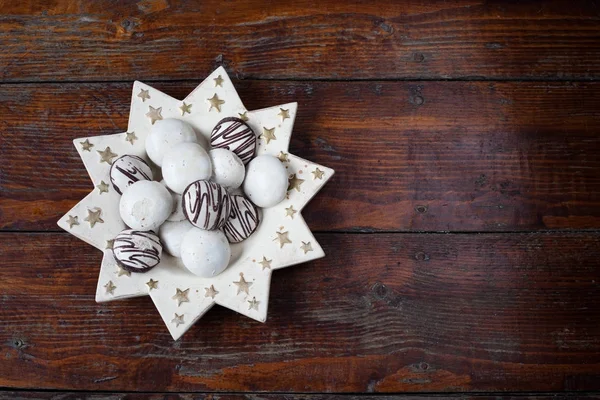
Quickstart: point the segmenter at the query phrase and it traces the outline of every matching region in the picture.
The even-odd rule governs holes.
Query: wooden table
[[[291,399],[321,399],[320,393],[338,393],[342,399],[367,393],[411,392],[414,398],[440,393],[459,397],[498,393],[547,397],[561,391],[595,397],[600,393],[600,5],[595,1],[502,2],[452,1],[367,1],[360,3],[304,0],[272,2],[142,0],[138,1],[0,1],[0,230],[0,399],[196,399],[191,393],[216,393],[273,399],[286,392]],[[97,305],[94,296],[101,253],[57,228],[55,221],[91,190],[91,184],[71,140],[78,137],[122,132],[126,128],[132,83],[136,78],[176,97],[183,97],[219,64],[227,68],[249,109],[294,101],[300,102],[291,149],[296,154],[334,168],[338,173],[303,213],[328,256],[324,259],[274,273],[268,322],[261,324],[222,308],[214,308],[179,341],[172,340],[148,297]]]

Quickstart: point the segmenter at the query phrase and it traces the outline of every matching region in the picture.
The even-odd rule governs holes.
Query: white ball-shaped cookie
[[[194,143],[198,141],[197,135],[191,125],[181,120],[170,118],[158,120],[153,124],[145,142],[145,146],[148,157],[158,166],[162,166],[165,154],[174,146],[181,143]]]
[[[212,180],[228,189],[236,189],[241,185],[245,177],[245,167],[241,159],[232,151],[222,148],[217,148],[210,151],[209,154],[212,164]]]
[[[248,164],[245,180],[243,186],[244,193],[254,204],[260,207],[271,207],[282,201],[286,195],[288,184],[287,174],[285,168],[278,158],[270,155],[263,155],[255,158]]]
[[[181,143],[172,147],[165,155],[163,160],[162,171],[163,178],[170,189],[178,194],[182,194],[186,187],[193,182],[200,180],[205,180],[209,179],[212,173],[212,168],[210,158],[207,152],[198,143]]]
[[[182,221],[174,222],[168,221],[164,222],[160,227],[158,235],[165,251],[175,257],[181,257],[181,244],[184,236],[193,226],[188,220],[184,220]]]
[[[160,225],[164,222],[171,213],[173,209],[173,199],[167,188],[158,182],[145,180],[136,182],[125,189],[119,203],[119,209],[120,215],[125,224],[131,228],[144,231],[152,230],[156,231]]]
[[[206,278],[214,277],[224,271],[228,266],[231,256],[231,251],[230,246],[223,232],[219,230],[211,231],[204,230],[194,227],[187,232],[183,237],[180,250],[183,263],[188,270],[195,275]]]

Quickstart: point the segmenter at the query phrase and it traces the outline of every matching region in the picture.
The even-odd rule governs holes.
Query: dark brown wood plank
[[[600,223],[600,83],[374,82],[320,82],[245,81],[236,83],[241,95],[251,109],[297,100],[300,107],[290,150],[299,155],[334,168],[337,174],[305,211],[306,219],[314,230],[364,230],[489,231],[555,229],[598,229]],[[0,85],[0,104],[3,116],[0,127],[0,228],[7,230],[57,230],[55,221],[93,188],[71,142],[76,137],[122,132],[126,128],[131,84],[88,84]],[[182,99],[196,84],[187,83],[156,83],[155,87]]]
[[[403,2],[384,0],[349,4],[344,1],[329,0],[316,3],[311,0],[288,2],[235,1],[171,2],[164,0],[145,0],[137,2],[118,2],[107,0],[89,2],[24,0],[4,2],[0,22],[0,81],[67,81],[71,80],[194,79],[207,74],[217,65],[224,64],[233,74],[243,77],[278,79],[326,79],[469,78],[512,79],[516,78],[593,79],[600,77],[600,23],[599,10],[595,1],[514,2],[510,5],[464,0],[433,2],[426,0]]]
[[[72,392],[58,392],[0,391],[0,400],[202,400],[339,400],[391,400],[395,399],[410,400],[438,400],[449,399],[472,400],[551,400],[559,398],[566,398],[572,400],[581,399],[592,400],[600,398],[600,396],[593,394],[544,394],[510,395],[500,393],[496,394],[480,395],[451,394],[437,395],[426,394],[422,395],[417,394],[403,395],[337,394],[280,394],[259,393],[239,394],[189,393],[174,394],[170,393],[106,393]]]
[[[179,341],[173,342],[148,297],[99,305],[94,300],[100,253],[67,234],[4,234],[0,234],[0,322],[0,387],[74,390],[143,391],[423,392],[538,391],[592,391],[600,389],[600,326],[597,319],[600,306],[600,234],[564,233],[488,234],[322,234],[317,237],[328,255],[326,259],[274,272],[268,323],[261,324],[218,307],[212,310]]]

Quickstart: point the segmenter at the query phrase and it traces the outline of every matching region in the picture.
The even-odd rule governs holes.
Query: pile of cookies
[[[113,162],[110,172],[110,179],[115,191],[121,195],[119,206],[120,216],[128,228],[115,237],[113,250],[116,261],[123,269],[132,272],[146,272],[159,264],[163,250],[175,257],[179,257],[187,270],[200,277],[214,277],[226,269],[231,257],[230,243],[237,243],[246,239],[257,229],[260,222],[260,208],[272,207],[285,199],[288,183],[286,170],[278,158],[268,155],[256,156],[257,137],[249,125],[239,118],[223,118],[212,130],[209,143],[186,122],[176,119],[159,120],[152,126],[145,143],[146,152],[153,165],[134,155],[124,155]]]

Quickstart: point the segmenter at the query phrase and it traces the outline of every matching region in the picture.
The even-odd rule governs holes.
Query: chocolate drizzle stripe
[[[257,229],[259,222],[258,212],[254,205],[247,199],[242,196],[233,196],[232,201],[232,208],[231,215],[224,228],[224,232],[230,242],[237,243],[246,239]]]
[[[119,234],[115,239],[113,249],[117,263],[125,269],[134,272],[145,272],[157,265],[160,261],[160,257],[162,250],[162,246],[159,239],[154,233],[141,231],[127,230]],[[136,245],[136,239],[152,246],[148,248],[140,248],[138,242]]]
[[[203,181],[199,181],[191,184],[185,191],[183,197],[183,207],[185,215],[192,224],[200,228],[207,230],[213,230],[220,229],[225,223],[230,210],[230,202],[229,195],[223,187],[213,182]]]
[[[115,173],[117,172],[127,179],[126,187],[140,180],[147,180],[151,181],[153,178],[151,175],[151,169],[143,159],[137,156],[131,155],[125,155],[115,161],[111,167],[110,176],[111,181],[117,193],[122,194],[123,188],[118,186],[117,178],[120,177]],[[131,158],[139,162],[141,166],[147,168],[148,173],[138,166],[133,164],[128,158]],[[126,165],[122,165],[124,160]]]
[[[126,168],[122,168],[121,166],[117,166],[116,169],[129,179],[129,184],[133,183],[139,180],[138,174],[142,176],[145,180],[153,180],[145,172],[136,166],[130,166],[132,167],[128,169]]]
[[[256,135],[248,125],[241,120],[234,118],[225,118],[219,122],[212,132],[210,142],[212,147],[219,148],[223,148],[232,151],[246,164],[254,155],[256,146]]]

